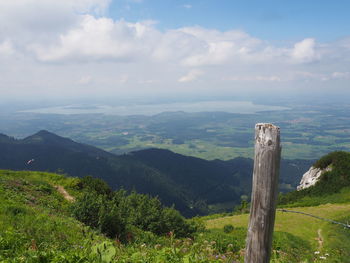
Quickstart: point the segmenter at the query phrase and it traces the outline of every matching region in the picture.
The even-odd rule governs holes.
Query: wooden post
[[[268,263],[270,258],[275,217],[278,189],[278,182],[281,151],[280,138],[280,129],[272,124],[258,123],[255,127],[255,152],[253,178],[253,182],[250,215],[250,219],[247,236],[246,245],[245,263]]]

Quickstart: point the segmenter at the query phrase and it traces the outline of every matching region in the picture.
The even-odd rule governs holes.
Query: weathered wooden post
[[[274,226],[277,199],[279,171],[281,151],[280,138],[280,129],[272,124],[258,123],[255,127],[255,152],[253,178],[253,182],[250,215],[250,219],[247,236],[246,245],[245,263],[265,263],[269,262],[272,243],[272,238]]]

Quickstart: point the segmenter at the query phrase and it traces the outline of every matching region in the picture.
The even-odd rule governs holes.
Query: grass
[[[344,187],[337,193],[327,195],[323,196],[311,196],[313,197],[307,196],[303,197],[292,203],[290,203],[286,205],[282,205],[279,207],[298,207],[313,206],[317,206],[322,204],[333,203],[350,203],[350,187]]]
[[[103,236],[85,226],[76,220],[69,216],[69,202],[64,199],[63,196],[56,191],[55,185],[64,185],[72,194],[74,191],[72,187],[78,179],[74,178],[66,178],[62,175],[39,172],[20,172],[0,170],[0,262],[50,262],[61,259],[63,263],[65,259],[72,257],[81,258],[85,257],[84,252],[81,248],[91,247],[98,242],[105,240]],[[89,236],[92,240],[87,240],[85,236]]]
[[[291,213],[277,212],[275,224],[275,233],[287,233],[309,244],[310,248],[305,256],[305,260],[309,260],[306,262],[318,262],[320,256],[325,256],[329,260],[326,262],[349,262],[350,254],[350,229],[344,229],[340,226],[336,225],[310,217],[298,214]],[[346,221],[345,219],[350,217],[350,203],[344,204],[328,204],[312,207],[296,207],[290,210],[299,211],[330,219]],[[206,227],[209,229],[222,229],[226,224],[231,224],[235,227],[242,227],[247,228],[248,224],[249,216],[247,213],[242,215],[228,216],[222,218],[210,219],[206,221]],[[321,229],[321,233],[323,241],[322,247],[320,247],[318,230]],[[320,252],[318,255],[316,251]]]
[[[20,172],[0,170],[0,262],[151,262],[167,262],[172,263],[179,262],[229,262],[236,261],[243,262],[245,242],[248,222],[248,214],[233,216],[223,216],[219,218],[209,217],[198,219],[205,221],[207,229],[202,232],[197,232],[193,238],[177,239],[174,235],[162,236],[156,236],[152,233],[135,230],[134,241],[127,244],[121,244],[102,235],[74,219],[70,215],[70,203],[56,190],[55,185],[61,185],[72,195],[76,197],[80,194],[74,186],[80,181],[76,178],[67,178],[61,175],[39,172]],[[271,262],[349,262],[350,254],[350,230],[310,217],[297,214],[277,212]],[[300,211],[335,220],[346,222],[350,220],[350,203],[339,203],[308,207],[296,207],[292,210]],[[319,257],[326,257],[326,261]]]

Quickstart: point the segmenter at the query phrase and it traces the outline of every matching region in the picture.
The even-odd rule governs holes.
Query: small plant
[[[112,243],[108,241],[105,241],[92,247],[92,252],[91,256],[96,257],[99,261],[100,262],[104,263],[108,263],[112,262],[116,255],[116,249]]]
[[[226,233],[230,233],[234,230],[234,226],[232,224],[228,224],[223,227],[223,231]]]

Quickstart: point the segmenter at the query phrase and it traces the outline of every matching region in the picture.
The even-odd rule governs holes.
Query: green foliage
[[[99,242],[105,238],[98,235],[72,218],[68,217],[69,213],[68,209],[69,204],[55,189],[53,185],[65,185],[69,190],[69,185],[74,185],[75,179],[52,174],[36,172],[22,172],[0,171],[0,262],[94,262],[92,257],[88,258],[87,250],[90,250],[94,242]]]
[[[106,182],[99,178],[95,178],[91,176],[86,176],[82,178],[81,178],[80,182],[77,184],[77,188],[81,190],[82,189],[87,189],[91,191],[91,190],[97,193],[98,194],[110,194],[112,191],[108,184]]]
[[[240,214],[249,213],[250,209],[250,205],[246,200],[242,200],[240,205],[235,206],[233,210],[233,213],[236,214]]]
[[[21,262],[36,263],[49,262],[60,263],[95,262],[106,263],[113,262],[130,263],[147,262],[188,263],[235,262],[242,261],[247,229],[242,227],[235,227],[229,234],[223,231],[223,225],[218,229],[203,230],[203,218],[194,218],[190,220],[185,220],[172,208],[165,208],[159,205],[159,200],[134,193],[128,194],[123,190],[109,194],[100,194],[96,191],[92,191],[89,187],[81,189],[82,193],[74,192],[80,180],[46,173],[0,171],[0,262]],[[275,232],[271,262],[301,262],[305,260],[318,260],[314,255],[314,251],[309,242],[290,234],[282,232]],[[323,235],[333,242],[326,242],[322,255],[329,254],[329,262],[347,262],[350,255],[348,230],[344,230],[336,226],[329,225],[329,229],[324,229]],[[97,225],[95,231],[69,216],[71,211],[70,206],[77,208],[79,201],[84,209],[76,210],[78,215],[90,222]],[[76,204],[71,204],[60,195],[53,185],[62,185],[72,194],[76,197]],[[127,242],[123,244],[116,240],[109,239],[99,233],[100,231],[114,237],[123,232]],[[84,210],[91,209],[90,202],[98,208],[96,217]],[[191,237],[181,238],[180,229],[187,229],[187,234],[191,232]],[[52,191],[42,191],[42,185],[46,185]],[[146,226],[142,219],[142,214],[151,226]],[[160,229],[153,223],[159,219]],[[147,212],[148,209],[160,215],[153,215]],[[340,220],[346,222],[350,218],[343,218]],[[162,234],[162,227],[164,232],[170,230],[166,235]],[[141,229],[149,227],[148,231]],[[174,221],[173,225],[167,221]]]
[[[349,229],[343,228],[333,224],[328,224],[324,232],[324,236],[329,240],[326,244],[325,242],[325,247],[322,252],[323,256],[327,257],[328,262],[337,262],[341,263],[344,262],[348,262],[350,257],[350,250],[349,233]],[[350,222],[350,216],[348,215],[337,219],[337,221],[344,222]]]
[[[134,193],[129,195],[124,191],[120,191],[107,195],[101,195],[94,191],[81,190],[86,193],[76,195],[76,203],[80,203],[80,210],[73,204],[77,214],[88,223],[97,224],[97,229],[111,236],[121,233],[125,233],[125,239],[131,234],[129,242],[124,245],[117,240],[112,241],[85,226],[69,216],[69,203],[53,188],[52,192],[38,190],[44,182],[50,185],[65,185],[68,192],[73,193],[78,182],[74,179],[45,173],[0,171],[0,262],[27,262],[31,263],[52,262],[56,263],[91,262],[123,262],[127,263],[142,262],[197,262],[201,263],[218,262],[230,262],[240,256],[232,251],[237,251],[229,242],[230,236],[223,240],[221,234],[212,234],[205,232],[198,234],[194,233],[195,229],[204,228],[199,218],[187,221],[177,212],[172,208],[164,208],[160,205],[159,200]],[[99,207],[96,218],[86,211],[94,207]],[[143,231],[141,227],[160,233],[168,231],[167,235],[158,235],[149,231]],[[192,233],[192,238],[179,238],[183,234]],[[144,213],[145,219],[149,226],[141,219]],[[117,228],[123,225],[127,226],[124,230]],[[155,227],[158,219],[160,228]],[[46,206],[53,201],[54,205]],[[152,215],[149,210],[157,215]]]
[[[165,206],[173,206],[186,217],[231,211],[232,207],[239,204],[242,195],[250,195],[253,160],[246,158],[238,158],[226,161],[216,160],[206,160],[178,154],[167,150],[157,149],[142,150],[125,155],[118,156],[111,153],[88,145],[75,142],[46,131],[41,131],[24,139],[13,140],[4,136],[0,143],[0,167],[18,170],[38,170],[65,173],[71,176],[84,177],[80,182],[76,182],[74,190],[89,189],[100,194],[110,194],[111,190],[107,183],[115,190],[123,188],[129,191],[133,189],[140,193],[145,193],[158,197]],[[290,190],[296,182],[296,174],[304,170],[307,161],[295,160],[291,161],[281,160],[281,178],[283,191]],[[234,133],[228,130],[223,138],[226,144],[241,144],[241,138],[251,138],[244,130]],[[55,192],[54,187],[42,185],[40,190]],[[233,148],[224,147],[228,157]],[[190,130],[191,134],[195,135],[199,132]],[[176,124],[171,131],[178,130]],[[33,160],[28,164],[28,160]]]
[[[219,252],[224,253],[229,251],[235,253],[239,252],[239,251],[245,247],[246,229],[244,228],[236,228],[231,231],[231,233],[226,233],[221,230],[217,229],[211,229],[210,231],[206,230],[203,234],[198,236],[199,241],[206,243],[206,241],[211,243],[213,247],[219,251]]]
[[[226,233],[230,233],[234,230],[234,226],[232,224],[228,224],[223,227],[223,231]]]
[[[317,206],[322,204],[326,204],[331,203],[331,204],[340,203],[349,203],[350,201],[350,187],[344,187],[337,193],[331,194],[327,194],[320,196],[302,196],[295,199],[292,199],[296,197],[292,195],[280,196],[279,198],[280,202],[282,200],[285,202],[279,204],[279,207],[298,207]]]
[[[273,248],[271,255],[271,262],[302,262],[312,257],[312,249],[310,244],[306,241],[301,238],[286,232],[275,231],[274,233],[272,246]]]
[[[85,224],[98,229],[109,237],[121,240],[122,242],[131,241],[133,234],[130,230],[135,227],[144,231],[152,232],[157,235],[163,235],[170,232],[174,232],[179,237],[184,237],[193,234],[197,229],[197,225],[186,221],[179,212],[172,208],[164,208],[158,198],[152,198],[147,195],[141,194],[134,192],[128,195],[125,190],[120,190],[109,195],[101,195],[96,192],[87,192],[79,198],[72,206],[72,213],[76,218]]]
[[[99,195],[94,192],[86,192],[86,193],[76,200],[76,201],[72,206],[72,211],[75,218],[85,224],[93,227],[96,228],[99,226],[99,218],[100,208],[102,204],[103,200],[101,199],[104,197]]]
[[[334,200],[334,196],[341,196],[342,189],[346,189],[346,187],[350,187],[350,153],[341,151],[337,151],[328,154],[317,161],[314,166],[318,168],[324,169],[327,167],[331,167],[331,171],[323,173],[318,182],[314,186],[298,191],[292,192],[279,196],[279,205],[290,205],[294,206],[299,205],[305,206],[306,205],[315,205],[330,202],[343,202],[348,198],[342,199]]]
[[[116,249],[112,242],[106,241],[103,242],[96,245],[92,247],[92,255],[96,257],[98,260],[98,262],[104,263],[108,263],[112,262],[116,255]]]

